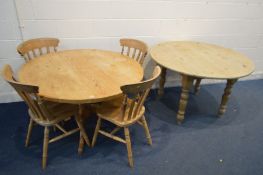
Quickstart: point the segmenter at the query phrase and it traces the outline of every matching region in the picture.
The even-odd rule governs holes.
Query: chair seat
[[[140,111],[138,112],[137,116],[132,119],[125,121],[122,119],[128,117],[128,114],[130,106],[131,103],[128,101],[125,115],[123,118],[122,113],[122,98],[117,98],[119,99],[108,101],[109,102],[104,102],[99,106],[96,108],[96,112],[98,116],[119,126],[126,126],[131,124],[135,122],[141,118],[144,114],[145,110],[145,108],[146,107],[142,106]]]
[[[30,109],[28,110],[29,114],[34,121],[39,124],[45,126],[52,125],[65,119],[74,115],[77,115],[79,110],[78,105],[69,104],[63,103],[59,103],[44,101],[44,104],[46,108],[50,115],[46,117],[50,120],[46,120],[48,121],[39,120]]]

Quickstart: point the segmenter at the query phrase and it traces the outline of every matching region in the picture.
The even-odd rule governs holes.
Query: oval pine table
[[[64,103],[79,104],[79,115],[78,119],[82,122],[82,117],[85,104],[95,103],[116,98],[122,94],[120,86],[127,84],[135,83],[141,81],[143,77],[143,68],[134,60],[127,56],[122,55],[118,53],[107,51],[91,49],[84,49],[80,50],[69,50],[52,53],[40,56],[22,65],[18,73],[19,82],[39,86],[39,95],[45,99],[51,101]],[[81,141],[85,140],[88,145],[89,143],[88,136],[83,134],[83,138],[79,140]],[[80,147],[79,150],[79,154],[84,149]]]
[[[196,94],[200,87],[201,79],[207,78],[208,79],[226,79],[227,83],[226,87],[224,91],[218,113],[219,117],[224,114],[226,110],[226,105],[231,92],[231,90],[234,84],[239,78],[247,76],[254,71],[254,64],[244,55],[237,52],[233,50],[216,45],[198,42],[190,41],[171,41],[167,42],[161,43],[153,47],[150,52],[152,59],[162,66],[162,71],[160,83],[160,87],[158,92],[160,96],[163,95],[165,82],[166,70],[167,69],[178,72],[182,75],[182,90],[179,105],[179,109],[177,115],[177,123],[180,124],[184,119],[185,111],[188,100],[189,94],[189,90],[193,84],[193,81],[196,80],[195,89]]]

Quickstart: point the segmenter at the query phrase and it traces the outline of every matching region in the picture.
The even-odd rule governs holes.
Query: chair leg
[[[46,168],[47,160],[48,147],[49,139],[49,128],[46,126],[44,130],[44,137],[43,148],[42,163],[42,169],[45,169]]]
[[[28,129],[25,143],[25,147],[28,147],[31,135],[33,126],[33,122],[34,123],[32,119],[30,117],[30,122],[28,126]]]
[[[132,167],[134,166],[133,162],[132,151],[130,137],[129,131],[128,127],[125,127],[124,130],[125,137],[127,150],[128,154],[128,156],[129,166]]]
[[[146,121],[145,116],[143,116],[141,120],[142,123],[144,128],[147,140],[149,145],[152,145],[152,141],[149,129]]]
[[[98,134],[101,124],[101,118],[99,117],[97,121],[96,127],[94,133],[92,141],[91,147],[94,147],[95,144],[97,139]]]
[[[83,139],[82,135],[80,131],[79,145],[78,149],[78,153],[80,156],[83,152],[84,146],[84,137]]]

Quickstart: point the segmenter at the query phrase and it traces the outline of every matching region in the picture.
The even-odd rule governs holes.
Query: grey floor
[[[239,175],[259,175],[263,174],[263,80],[237,82],[234,88],[233,92],[228,104],[228,108],[226,114],[220,119],[216,115],[225,84],[203,85],[201,88],[200,94],[196,96],[191,94],[187,109],[185,122],[180,126],[177,125],[175,119],[179,100],[180,88],[169,88],[165,89],[165,95],[159,100],[156,99],[156,91],[152,91],[146,103],[147,110],[146,114],[153,140],[153,147],[148,146],[141,126],[134,126],[131,130],[132,142],[135,166],[134,169],[130,169],[127,164],[126,149],[124,145],[108,139],[103,136],[99,136],[96,146],[92,149],[86,147],[84,153],[81,157],[77,155],[78,139],[78,134],[72,136],[50,145],[49,150],[48,165],[46,170],[42,172],[40,164],[41,159],[43,128],[39,127],[35,127],[33,131],[32,140],[31,144],[29,148],[24,148],[24,141],[28,119],[26,112],[26,106],[22,103],[0,104],[0,174],[10,175],[19,174],[45,174],[50,175],[61,174],[65,175],[70,174],[152,174],[201,175],[220,175],[224,174]],[[87,131],[91,138],[95,126],[96,118],[94,115],[87,122]],[[104,123],[103,127],[106,129],[112,127],[109,123]],[[73,121],[68,127],[74,126]]]

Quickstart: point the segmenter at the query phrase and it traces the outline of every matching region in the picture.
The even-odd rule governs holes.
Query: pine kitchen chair
[[[144,115],[145,111],[144,102],[153,84],[159,76],[161,72],[160,66],[156,66],[153,73],[152,78],[142,82],[134,84],[125,85],[121,87],[124,96],[122,101],[117,107],[116,103],[112,104],[108,103],[103,104],[97,107],[96,112],[98,116],[98,119],[93,138],[92,143],[92,147],[94,146],[97,138],[98,134],[101,134],[110,138],[116,141],[126,144],[128,155],[128,159],[130,167],[133,167],[133,161],[131,143],[130,139],[130,135],[128,127],[136,123],[142,125],[145,131],[146,137],[149,145],[152,145],[152,141],[147,123]],[[108,121],[116,125],[116,128],[111,131],[110,133],[102,130],[100,128],[102,120]],[[124,127],[125,140],[120,137],[113,135],[118,131]]]
[[[139,63],[140,63],[142,66],[148,51],[148,47],[147,44],[142,41],[134,39],[130,39],[122,38],[124,39],[120,39],[120,46],[122,46],[121,54],[126,55],[134,59]]]
[[[82,133],[86,131],[81,130],[82,124],[77,118],[78,114],[78,110],[79,110],[77,105],[49,102],[42,99],[38,94],[38,86],[29,85],[18,82],[14,79],[12,69],[9,65],[5,65],[4,70],[3,68],[2,74],[3,78],[13,87],[28,106],[29,108],[28,112],[30,117],[30,122],[28,128],[25,144],[26,148],[29,144],[30,137],[34,123],[40,125],[44,127],[43,153],[42,158],[42,168],[44,169],[46,168],[48,151],[48,143],[52,143],[65,137],[73,134],[79,131]],[[64,119],[75,116],[78,127],[67,132],[59,123],[65,120]],[[54,126],[60,130],[64,134],[62,134],[51,139],[49,139],[49,127]]]
[[[18,44],[17,51],[20,55],[24,57],[25,61],[27,62],[36,57],[41,55],[57,51],[57,48],[59,44],[59,39],[55,38],[38,38],[34,39],[31,39],[24,42],[19,45]]]

